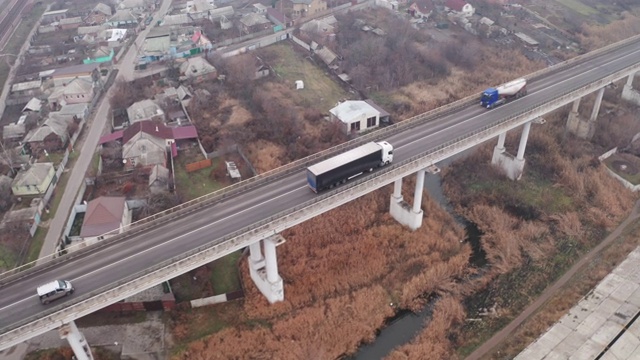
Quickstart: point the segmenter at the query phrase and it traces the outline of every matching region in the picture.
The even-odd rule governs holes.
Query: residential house
[[[104,63],[112,61],[115,54],[114,48],[106,46],[101,46],[92,51],[91,57],[88,57],[82,61],[86,64],[93,63]]]
[[[16,83],[11,86],[10,93],[16,96],[32,96],[39,95],[41,92],[42,81],[40,80],[28,81],[29,82]]]
[[[201,53],[204,51],[212,49],[213,46],[210,40],[203,34],[199,27],[180,26],[180,27],[161,26],[152,28],[146,38],[141,57],[139,59],[139,63],[149,63],[167,58],[172,59],[178,59],[187,58]]]
[[[266,14],[267,8],[268,7],[264,5],[259,3],[255,3],[257,4],[253,4],[254,9],[255,9],[254,11],[259,14]]]
[[[125,197],[113,197],[101,196],[88,202],[82,226],[80,231],[80,235],[85,241],[98,240],[123,232],[131,222],[132,214],[127,204]]]
[[[164,122],[165,118],[164,111],[160,107],[160,106],[153,101],[148,99],[139,101],[133,104],[127,108],[127,113],[130,126],[138,122],[141,122],[149,120]]]
[[[48,162],[46,163],[36,163],[26,166],[18,172],[11,185],[12,192],[14,196],[35,195],[44,195],[55,177],[55,169],[53,163]]]
[[[31,150],[31,154],[39,154],[43,151],[54,152],[58,151],[64,148],[70,138],[69,129],[70,126],[73,121],[73,116],[54,113],[50,113],[50,114],[41,126],[32,130],[26,135],[25,140]]]
[[[79,103],[75,104],[68,104],[61,107],[59,111],[55,112],[51,112],[50,114],[57,114],[61,116],[72,117],[78,120],[82,120],[87,118],[89,113],[89,105],[86,103]]]
[[[145,0],[123,0],[118,4],[117,9],[120,10],[126,10],[137,14],[141,14],[144,13],[147,7],[147,4]]]
[[[191,25],[195,24],[195,19],[190,16],[192,15],[188,14],[177,14],[173,15],[168,15],[164,16],[164,17],[161,24],[163,26],[174,26],[187,25]]]
[[[296,17],[303,17],[316,14],[316,13],[324,11],[327,9],[327,4],[325,0],[290,0],[291,14]]]
[[[3,143],[6,147],[7,144],[17,144],[21,142],[24,138],[26,133],[26,128],[25,123],[17,124],[12,123],[3,127],[3,133],[2,131],[3,139]]]
[[[93,82],[85,78],[73,78],[70,82],[54,87],[52,93],[47,98],[51,109],[56,110],[67,104],[91,103],[95,94],[95,87]]]
[[[171,128],[172,132],[172,137],[174,142],[171,146],[173,151],[173,148],[180,149],[189,147],[198,143],[198,135],[196,127],[193,125],[188,125],[186,126],[182,126]]]
[[[181,64],[180,69],[180,74],[184,76],[187,79],[193,82],[201,82],[207,80],[214,80],[217,76],[217,71],[215,67],[208,62],[205,58],[201,57],[190,57],[192,58],[187,58],[185,62]]]
[[[165,167],[159,164],[153,166],[151,173],[149,177],[149,181],[148,185],[151,192],[160,192],[168,190],[169,186],[169,170]]]
[[[88,25],[98,25],[102,24],[108,20],[112,15],[112,10],[110,6],[106,4],[102,3],[98,3],[92,10],[84,19],[84,23]]]
[[[161,123],[152,121],[142,121],[134,123],[123,131],[122,140],[123,145],[122,156],[126,169],[131,169],[137,166],[141,166],[145,167],[158,164],[167,167],[167,151],[176,147],[171,147],[174,142],[172,130]]]
[[[416,18],[422,18],[426,19],[429,18],[435,9],[435,6],[432,0],[417,0],[412,3],[408,9],[408,13],[412,16]]]
[[[330,16],[320,19],[315,19],[307,22],[303,24],[300,28],[300,32],[314,39],[318,37],[324,39],[331,40],[335,35],[335,30],[334,25],[337,21],[334,16]]]
[[[60,21],[62,19],[66,18],[69,10],[67,9],[61,9],[63,10],[50,11],[43,14],[41,19],[42,19],[41,23],[43,24],[47,24]]]
[[[78,35],[76,38],[78,42],[83,42],[88,44],[92,44],[105,38],[105,32],[107,29],[108,25],[102,24],[103,25],[83,26],[78,27]]]
[[[317,46],[313,49],[312,49],[314,54],[320,58],[327,66],[331,66],[335,61],[338,57],[337,54],[336,54],[327,47],[323,46]]]
[[[528,47],[532,48],[536,48],[539,46],[539,42],[537,40],[526,34],[521,32],[516,32],[514,35],[519,39]]]
[[[59,20],[59,27],[63,30],[76,29],[83,24],[83,21],[81,17],[70,17],[72,18],[67,18]]]
[[[270,74],[270,68],[261,61],[259,59],[256,63],[254,79],[256,80],[267,76]]]
[[[346,100],[330,110],[330,114],[331,120],[343,122],[346,133],[355,132],[359,132],[379,127],[381,121],[388,121],[389,114],[376,105],[370,100],[365,101],[359,100]]]
[[[55,69],[46,75],[42,73],[41,77],[47,77],[52,79],[54,83],[54,86],[61,86],[68,83],[76,78],[93,81],[94,83],[99,82],[101,78],[101,72],[100,74],[101,66],[97,63],[76,65]]]
[[[135,28],[138,24],[138,18],[133,14],[131,10],[127,9],[122,9],[116,11],[114,15],[110,17],[106,23],[111,27],[118,28]]]
[[[181,109],[183,108],[175,108],[175,109],[168,112],[167,117],[168,117],[167,126],[180,126],[189,122],[186,113]]]
[[[476,12],[472,5],[468,3],[463,0],[447,0],[445,3],[445,8],[449,11],[454,12],[462,16],[467,17],[471,16]]]
[[[23,107],[22,112],[25,113],[39,113],[42,107],[42,100],[38,99],[39,98],[34,97]]]
[[[170,27],[166,26],[161,26],[157,27],[153,27],[147,34],[143,47],[143,61],[147,63],[160,60],[169,53],[170,47],[171,49]]]
[[[211,10],[208,11],[209,17],[207,18],[213,22],[223,17],[230,18],[234,15],[235,12],[232,6],[224,6],[226,7],[222,7]]]
[[[211,3],[207,0],[193,0],[188,2],[186,10],[190,17],[194,19],[209,19],[210,11],[215,10],[215,6],[211,1]]]
[[[290,26],[289,21],[285,15],[277,9],[270,7],[266,9],[266,17],[272,22],[276,25],[281,27],[281,29],[284,29]]]
[[[189,89],[182,85],[180,85],[176,90],[176,96],[178,101],[182,103],[185,107],[188,106],[189,103],[193,97],[193,96],[189,90]]]

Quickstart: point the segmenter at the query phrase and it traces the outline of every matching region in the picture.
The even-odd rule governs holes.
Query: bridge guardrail
[[[581,55],[577,56],[554,65],[553,66],[541,69],[527,75],[526,78],[529,80],[533,80],[548,74],[562,69],[570,65],[574,65],[588,60],[588,59],[610,51],[617,48],[623,47],[640,40],[640,35],[636,35],[626,39],[616,42]]]
[[[243,228],[207,244],[165,261],[145,270],[122,279],[116,283],[115,287],[111,284],[103,287],[81,297],[72,302],[71,305],[86,303],[105,292],[111,291],[132,282],[137,279],[168,267],[175,263],[196,255],[214,247],[234,240],[248,234],[268,234],[270,226],[276,227],[281,226],[275,222],[283,219],[292,214],[307,209],[321,201],[327,200],[332,197],[339,197],[344,192],[364,184],[390,172],[405,168],[407,173],[411,173],[416,163],[425,167],[443,159],[452,151],[447,149],[466,142],[470,143],[472,138],[480,138],[481,142],[496,136],[494,133],[516,127],[536,116],[539,109],[552,103],[556,108],[569,103],[578,95],[587,94],[605,86],[613,79],[623,77],[640,69],[640,62],[634,66],[618,72],[586,85],[580,85],[571,90],[566,91],[550,102],[541,102],[519,111],[514,115],[505,116],[490,124],[414,156],[402,162],[379,170],[374,177],[368,176],[346,184],[339,188],[319,195],[311,200],[286,210]],[[62,313],[69,307],[69,303],[57,306],[46,312],[44,317],[34,316],[24,319],[21,323],[41,322],[50,325],[57,313]],[[0,334],[28,326],[13,324],[0,329]]]
[[[54,258],[36,268],[31,267],[32,263],[24,265],[18,268],[0,274],[0,286],[16,280],[33,273],[29,269],[35,271],[43,271],[58,263],[113,244],[129,236],[146,230],[171,218],[175,218],[187,215],[211,204],[276,180],[301,170],[311,164],[360,145],[367,142],[382,139],[424,123],[434,118],[446,115],[471,104],[479,99],[480,93],[478,93],[422,114],[417,115],[406,120],[364,135],[358,138],[285,165],[203,196],[141,220],[129,226],[129,230],[122,234],[117,234],[89,247],[71,253],[62,258]],[[639,40],[640,34],[621,41],[565,61],[548,68],[542,69],[528,75],[529,80],[561,69],[578,62],[583,61],[616,48],[622,47]]]

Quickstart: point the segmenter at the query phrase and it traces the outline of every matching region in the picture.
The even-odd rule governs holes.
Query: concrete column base
[[[412,211],[412,207],[404,201],[402,197],[397,198],[392,195],[390,201],[390,213],[392,217],[402,225],[409,227],[413,231],[414,231],[421,227],[423,219],[423,211],[421,210],[417,213]]]
[[[640,105],[640,93],[631,86],[629,85],[624,85],[621,97],[625,100],[636,105]]]
[[[595,133],[596,127],[596,121],[590,121],[587,119],[583,119],[579,116],[577,112],[570,112],[566,127],[569,132],[582,139],[588,140],[592,138]]]
[[[271,304],[284,300],[284,290],[282,278],[278,275],[276,282],[269,282],[267,278],[266,269],[264,260],[253,262],[249,261],[250,275],[256,286]]]
[[[502,169],[505,173],[508,178],[512,180],[519,180],[522,176],[524,169],[525,159],[520,160],[510,154],[506,152],[504,148],[499,148],[495,147],[492,158],[492,164]]]

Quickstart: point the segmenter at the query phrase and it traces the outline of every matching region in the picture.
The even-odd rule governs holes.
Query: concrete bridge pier
[[[628,76],[627,80],[625,84],[621,95],[622,99],[637,105],[640,105],[640,92],[634,89],[632,85],[635,77],[638,72],[637,72]]]
[[[250,245],[249,247],[250,251],[249,265],[250,275],[256,286],[271,304],[284,300],[283,281],[278,272],[276,246],[285,242],[281,235],[274,235]],[[261,241],[264,249],[264,257],[260,245]]]
[[[92,360],[94,359],[90,348],[86,340],[83,335],[79,330],[76,325],[74,321],[70,322],[62,325],[59,329],[59,333],[61,338],[67,340],[71,347],[77,360]]]
[[[414,196],[413,207],[404,201],[401,193],[402,185],[402,177],[394,182],[394,190],[390,200],[390,215],[401,224],[408,227],[414,231],[421,226],[423,218],[423,210],[421,209],[422,197],[424,190],[425,169],[424,169],[417,172],[416,186],[414,192]]]
[[[506,132],[499,134],[498,139],[498,144],[495,146],[492,158],[492,164],[501,168],[504,170],[508,178],[512,180],[519,180],[523,173],[525,162],[524,155],[532,122],[543,124],[545,120],[540,118],[533,121],[528,122],[524,124],[521,136],[517,154],[515,157],[507,152],[505,148]]]
[[[595,133],[597,116],[599,112],[605,88],[603,87],[598,90],[590,118],[588,119],[583,119],[579,117],[578,110],[581,99],[575,100],[567,121],[567,130],[576,136],[583,139],[591,139]]]

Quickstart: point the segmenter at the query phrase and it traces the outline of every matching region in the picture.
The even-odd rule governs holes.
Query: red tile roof
[[[123,130],[121,130],[102,136],[99,140],[99,144],[97,145],[100,145],[113,141],[120,139],[123,137]]]
[[[447,0],[445,6],[452,10],[460,12],[467,3],[463,0]]]
[[[102,197],[102,196],[93,200],[88,203],[80,235],[82,237],[98,236],[119,228],[120,226],[125,207],[125,197]]]
[[[163,139],[173,139],[173,130],[158,122],[155,122],[151,120],[143,120],[145,121],[136,122],[131,125],[124,130],[123,135],[123,144],[125,144],[130,140],[137,134],[141,132]]]
[[[184,126],[180,127],[172,128],[173,135],[173,139],[177,140],[182,139],[189,139],[198,138],[197,130],[196,129],[194,125],[190,125],[188,126]]]

